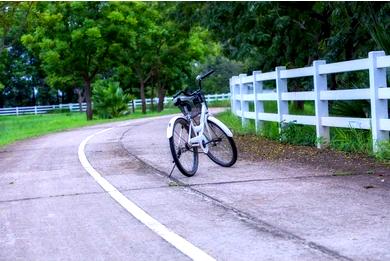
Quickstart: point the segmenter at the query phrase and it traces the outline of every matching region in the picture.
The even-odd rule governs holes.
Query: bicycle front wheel
[[[209,140],[208,147],[208,151],[207,155],[212,161],[221,166],[226,167],[230,167],[236,163],[237,157],[237,149],[234,141],[232,137],[227,136],[227,134],[215,123],[208,120],[207,122],[209,127],[209,131],[207,131],[206,135]]]
[[[193,176],[196,172],[198,168],[198,147],[193,147],[188,144],[189,136],[190,136],[189,131],[189,125],[187,121],[183,118],[179,118],[174,122],[173,131],[173,136],[169,139],[170,145],[170,149],[175,163],[178,168],[182,174],[189,177]]]

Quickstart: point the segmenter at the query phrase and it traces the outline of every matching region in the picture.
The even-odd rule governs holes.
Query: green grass
[[[91,121],[87,121],[85,113],[59,113],[36,115],[14,116],[0,116],[0,147],[12,143],[16,141],[39,136],[50,133],[86,126],[117,121],[164,115],[168,114],[179,113],[178,108],[168,108],[161,112],[148,112],[147,114],[143,114],[139,111],[125,116],[113,119],[99,119],[95,118]]]
[[[390,164],[390,141],[383,141],[385,142],[380,142],[378,145],[378,151],[375,155],[375,156],[378,160],[383,161],[389,164]]]
[[[241,118],[233,114],[229,111],[222,112],[216,116],[229,127],[235,134],[244,135],[259,135],[269,139],[276,140],[294,145],[315,146],[317,140],[314,126],[299,125],[292,123],[286,123],[282,128],[281,134],[279,131],[279,124],[275,122],[265,122],[259,133],[256,134],[254,120],[248,120],[246,127],[242,126]],[[372,151],[372,145],[371,134],[369,130],[364,130],[348,128],[331,128],[330,133],[331,139],[329,145],[332,149],[353,153],[358,153],[368,155],[386,163],[390,163],[390,142],[382,142],[378,144],[379,151],[375,155]],[[295,112],[299,115],[310,113],[311,107],[306,105],[307,111],[301,112]],[[268,104],[268,109],[276,109],[273,104]]]
[[[359,153],[368,154],[368,155],[372,154],[372,139],[370,130],[365,130],[349,128],[330,128],[330,147],[334,149],[354,153]]]
[[[232,114],[230,110],[219,113],[217,116],[219,120],[220,120],[230,128],[234,133],[241,134],[254,134],[256,133],[254,124],[252,121],[248,121],[248,125],[245,127],[242,126],[241,118],[233,114]]]
[[[214,101],[208,102],[208,107],[230,107],[231,105],[231,104],[230,100],[218,100]]]
[[[282,142],[294,144],[314,146],[316,142],[315,129],[313,126],[308,126],[288,123],[283,126],[281,135],[279,132],[279,124],[276,122],[271,122],[265,121],[258,134],[272,140],[281,140]],[[224,122],[237,134],[256,134],[255,125],[254,120],[248,120],[246,127],[242,127],[241,118],[234,115],[230,112],[223,112],[218,117]],[[289,113],[295,115],[314,115],[314,102],[305,102],[304,110],[300,110],[294,107],[292,101],[289,105]],[[277,105],[276,101],[264,101],[264,112],[269,113],[277,113]],[[249,102],[249,111],[254,111],[254,102]]]

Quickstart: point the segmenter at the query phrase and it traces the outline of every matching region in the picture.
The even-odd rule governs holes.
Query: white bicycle
[[[231,167],[237,161],[237,149],[234,141],[232,132],[220,121],[209,114],[206,100],[201,89],[201,81],[215,71],[209,71],[203,75],[199,75],[195,78],[199,83],[199,89],[193,92],[185,91],[180,91],[174,95],[173,100],[174,105],[179,107],[184,116],[173,117],[170,121],[167,128],[167,137],[169,141],[174,164],[171,173],[176,165],[182,174],[189,177],[194,175],[198,168],[199,159],[198,152],[199,148],[215,163],[224,167]]]

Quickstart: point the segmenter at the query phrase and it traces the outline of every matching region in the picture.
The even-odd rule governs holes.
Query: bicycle
[[[173,117],[169,122],[167,129],[167,136],[169,143],[174,165],[169,176],[171,175],[176,165],[181,173],[189,178],[194,175],[198,169],[199,157],[199,148],[214,162],[219,165],[225,167],[230,167],[234,165],[237,159],[237,149],[233,138],[233,134],[225,124],[209,114],[206,100],[202,90],[201,82],[215,71],[212,70],[202,75],[195,77],[199,84],[199,88],[193,92],[186,90],[177,92],[173,97],[173,102],[175,106],[179,107],[183,115]]]

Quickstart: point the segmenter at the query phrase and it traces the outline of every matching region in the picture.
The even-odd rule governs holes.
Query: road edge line
[[[195,246],[179,235],[175,233],[148,214],[141,208],[127,198],[110,183],[96,170],[95,170],[86,157],[85,150],[86,145],[90,139],[97,135],[113,129],[113,127],[99,131],[93,134],[84,139],[80,144],[78,150],[78,156],[81,164],[91,177],[118,203],[139,221],[177,249],[190,258],[194,260],[206,260],[215,261],[215,259],[202,250]]]

